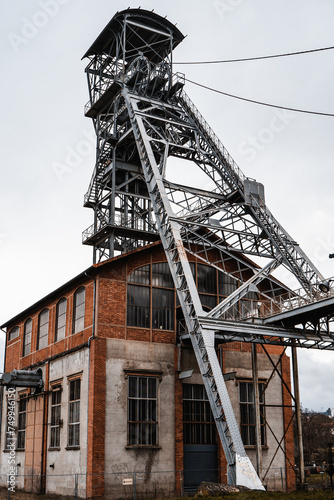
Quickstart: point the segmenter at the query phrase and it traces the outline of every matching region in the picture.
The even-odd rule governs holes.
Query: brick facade
[[[117,339],[133,345],[137,342],[155,345],[175,345],[174,365],[172,369],[175,377],[174,400],[175,426],[174,430],[175,446],[174,468],[176,472],[175,485],[177,495],[181,492],[182,487],[180,473],[183,469],[183,427],[182,382],[179,378],[178,365],[178,353],[176,331],[159,330],[127,326],[127,278],[134,269],[147,264],[165,261],[165,256],[160,244],[153,244],[139,251],[135,251],[94,266],[16,317],[6,324],[8,332],[15,326],[19,326],[20,332],[19,337],[7,342],[6,361],[5,371],[10,372],[14,369],[34,369],[38,366],[42,366],[45,385],[45,391],[42,395],[29,399],[27,418],[27,435],[25,455],[25,473],[31,471],[41,474],[51,473],[48,468],[50,408],[49,380],[51,383],[50,363],[64,363],[68,356],[77,353],[89,351],[89,366],[83,365],[73,366],[73,373],[87,371],[88,391],[86,404],[88,408],[87,450],[86,463],[78,459],[83,450],[64,452],[73,454],[80,463],[80,473],[87,473],[86,494],[88,498],[102,498],[105,490],[103,473],[105,469],[105,437],[109,424],[106,420],[106,396],[108,389],[106,381],[107,339]],[[295,487],[295,476],[289,464],[294,463],[293,428],[289,424],[292,415],[291,398],[284,384],[282,390],[285,433],[284,442],[287,457],[285,461],[287,474],[286,487],[289,492]],[[84,286],[86,291],[84,330],[73,334],[73,295],[80,286]],[[36,351],[38,324],[38,316],[45,307],[49,309],[49,324],[48,347]],[[67,300],[66,334],[64,339],[55,342],[56,314],[57,303],[64,296]],[[221,346],[221,366],[225,373],[225,358],[230,351],[247,357],[251,351],[251,344],[234,342]],[[23,341],[24,323],[28,318],[32,318],[32,330],[31,353],[23,357]],[[221,444],[218,439],[218,458],[219,478],[220,482],[226,482],[227,465]],[[290,387],[289,359],[284,355],[281,364],[281,371],[284,382]],[[278,356],[283,352],[280,346],[270,346],[266,349],[271,356]],[[237,264],[232,259],[227,263],[229,270],[237,270]],[[243,270],[243,279],[250,277],[251,271]],[[41,491],[45,490],[45,481],[40,484]],[[64,388],[67,383],[64,376],[62,382]],[[262,353],[262,348],[257,346],[258,354]],[[87,419],[87,414],[82,414],[81,419]],[[56,474],[58,465],[54,465]],[[67,367],[70,375],[71,366]],[[69,404],[66,399],[63,404]]]

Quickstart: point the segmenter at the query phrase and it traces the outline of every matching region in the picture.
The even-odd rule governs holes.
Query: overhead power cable
[[[235,59],[222,60],[202,61],[193,61],[175,62],[172,64],[187,65],[211,64],[233,63],[238,62],[242,62],[259,60],[277,58],[305,54],[317,52],[330,50],[334,49],[334,45],[329,47],[327,47],[302,51],[286,53],[274,55],[261,56],[255,57]]]
[[[330,113],[320,112],[315,111],[305,110],[289,107],[266,103],[259,101],[246,98],[221,91],[185,78],[186,81],[200,87],[211,91],[220,94],[236,99],[264,106],[286,110],[302,113],[314,115],[327,116],[333,117],[334,114]]]

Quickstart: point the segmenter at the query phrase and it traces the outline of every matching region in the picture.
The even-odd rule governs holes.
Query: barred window
[[[14,326],[9,332],[8,337],[8,341],[10,341],[18,337],[19,335],[19,328],[18,326]]]
[[[204,386],[195,384],[183,384],[183,434],[184,444],[191,445],[205,445],[216,444],[216,437],[214,421],[210,405]]]
[[[23,349],[23,356],[30,354],[31,348],[31,344],[32,324],[32,319],[30,318],[25,322],[24,329]]]
[[[17,438],[17,449],[22,451],[25,447],[25,440],[26,420],[27,398],[20,398],[18,406],[18,417]]]
[[[69,410],[68,433],[68,447],[78,447],[80,444],[80,391],[81,379],[76,379],[69,381]]]
[[[48,309],[44,309],[40,314],[38,320],[38,327],[37,346],[37,350],[47,347],[48,343],[49,323],[49,311]]]
[[[128,445],[141,446],[149,446],[158,445],[158,378],[153,376],[128,376]]]
[[[85,310],[85,287],[81,287],[74,293],[73,316],[73,333],[81,332],[84,328]]]
[[[61,408],[61,386],[56,386],[52,388],[51,397],[51,413],[50,436],[50,448],[60,448],[60,430]]]
[[[67,304],[67,299],[65,298],[61,298],[57,304],[56,311],[56,321],[55,338],[55,342],[59,341],[65,337],[66,329]]]
[[[254,387],[252,381],[246,382],[239,382],[240,413],[241,417],[240,423],[241,429],[241,435],[244,445],[256,445],[255,432],[255,417],[254,394]],[[265,446],[266,442],[265,413],[264,383],[259,383],[260,405],[260,414],[261,436],[261,444]]]

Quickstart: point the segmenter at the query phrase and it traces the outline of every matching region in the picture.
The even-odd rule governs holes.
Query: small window
[[[85,308],[85,287],[80,287],[74,294],[73,327],[73,334],[84,330]]]
[[[45,348],[48,344],[49,322],[49,309],[45,309],[39,314],[38,325],[37,347],[37,350]]]
[[[55,342],[56,342],[64,338],[65,338],[66,331],[66,327],[67,305],[67,300],[66,298],[62,298],[58,303],[56,309],[56,321],[55,338]]]
[[[77,378],[79,379],[70,380],[69,385],[69,409],[68,432],[68,448],[80,446],[80,391],[81,379]]]
[[[18,337],[19,335],[19,328],[20,327],[16,326],[15,327],[11,329],[8,335],[8,341],[10,341]]]
[[[158,445],[158,378],[151,376],[128,376],[128,445],[139,446],[151,446]]]
[[[239,389],[240,409],[241,419],[240,423],[241,427],[241,435],[244,445],[256,445],[255,432],[255,414],[254,397],[253,382],[239,382]],[[264,391],[265,383],[259,383],[260,405],[260,414],[261,436],[261,444],[266,445],[265,411],[265,406]]]
[[[30,354],[31,350],[31,344],[32,324],[32,320],[30,317],[25,323],[24,327],[24,331],[23,350],[23,356]]]
[[[18,416],[17,445],[17,449],[22,451],[25,447],[25,439],[26,421],[27,399],[25,398],[20,398],[19,403]]]
[[[56,386],[52,388],[51,399],[51,413],[50,436],[50,448],[60,448],[60,430],[61,408],[61,386]]]

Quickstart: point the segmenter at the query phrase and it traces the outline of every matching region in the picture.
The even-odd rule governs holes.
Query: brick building
[[[158,242],[92,266],[3,325],[7,330],[5,370],[42,368],[44,385],[41,394],[33,395],[30,389],[16,390],[16,462],[18,473],[18,487],[28,490],[74,494],[73,475],[79,474],[77,484],[79,497],[108,496],[124,498],[128,485],[122,481],[138,470],[137,489],[145,491],[158,487],[166,493],[194,487],[203,479],[226,482],[226,462],[216,431],[202,381],[193,352],[185,337],[180,344],[180,336],[184,331],[184,323],[163,249]],[[258,344],[259,379],[261,398],[262,479],[268,488],[276,488],[275,481],[289,491],[294,487],[294,460],[289,360],[280,346],[268,346],[265,351]],[[219,357],[232,403],[247,452],[255,466],[256,458],[251,352],[251,344],[234,342],[218,345]],[[238,281],[194,259],[191,265],[204,309],[212,308],[238,285]],[[6,397],[3,397],[0,466],[1,474],[6,474],[9,448],[6,436]],[[252,291],[238,306],[247,317],[247,311],[259,306],[261,296]],[[230,261],[230,273],[238,268]],[[260,286],[268,286],[268,278]],[[278,366],[275,373],[272,363]]]

